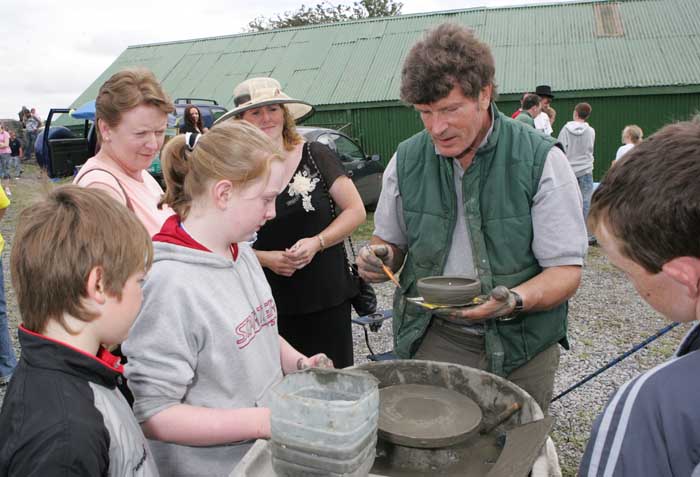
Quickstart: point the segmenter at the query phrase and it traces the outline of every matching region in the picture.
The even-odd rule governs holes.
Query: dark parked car
[[[348,175],[352,179],[362,198],[365,207],[372,209],[376,206],[381,190],[384,167],[380,162],[380,156],[376,154],[371,156],[366,155],[360,145],[348,136],[336,130],[316,127],[297,127],[298,132],[308,141],[317,141],[326,145],[336,152],[343,164]]]

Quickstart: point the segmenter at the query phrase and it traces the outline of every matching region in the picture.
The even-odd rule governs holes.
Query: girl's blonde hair
[[[625,134],[629,137],[633,144],[638,144],[643,138],[643,131],[639,126],[635,125],[627,125],[623,130],[622,137],[623,143]]]
[[[204,193],[210,181],[229,180],[235,185],[242,185],[269,174],[271,160],[283,160],[279,150],[260,129],[244,121],[225,121],[216,125],[205,134],[201,135],[195,146],[191,150],[186,143],[185,135],[178,135],[167,143],[162,154],[162,168],[166,186],[166,192],[158,205],[168,204],[183,220],[187,216],[191,208],[193,198],[197,197]]]

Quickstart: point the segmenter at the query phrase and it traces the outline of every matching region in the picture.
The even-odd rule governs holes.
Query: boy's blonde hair
[[[186,144],[186,135],[178,135],[167,143],[161,156],[163,173],[166,184],[166,192],[158,205],[167,204],[183,219],[188,215],[194,198],[203,194],[210,181],[229,180],[235,185],[239,186],[269,174],[271,160],[283,160],[280,151],[261,130],[245,121],[225,121],[216,125],[206,133],[200,136],[195,146],[191,148]]]
[[[98,189],[67,185],[51,190],[45,199],[26,208],[20,214],[11,254],[12,283],[16,294],[24,326],[31,331],[42,333],[50,319],[57,321],[71,333],[64,319],[64,313],[83,321],[92,321],[100,316],[88,310],[84,301],[88,276],[94,268],[101,267],[104,288],[107,293],[120,299],[127,279],[135,273],[150,268],[153,252],[150,236],[135,215],[105,192]]]

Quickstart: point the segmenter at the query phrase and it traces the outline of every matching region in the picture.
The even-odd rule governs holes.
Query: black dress
[[[180,126],[179,130],[181,134],[190,133],[197,133],[201,134],[201,130],[200,132],[197,127],[193,125],[186,122],[186,123]]]
[[[353,349],[349,299],[357,294],[357,284],[349,269],[344,246],[342,242],[317,253],[309,264],[289,277],[278,275],[265,267],[264,272],[270,284],[277,305],[280,334],[298,350],[308,356],[321,352],[326,353],[334,362],[337,367],[345,367],[353,364]],[[325,183],[329,189],[337,178],[346,174],[339,158],[326,146],[316,142],[304,145],[301,160],[291,180],[276,199],[276,217],[260,228],[254,248],[263,251],[279,251],[290,247],[303,238],[316,236],[334,220]],[[310,194],[294,194],[297,175],[310,181]],[[309,148],[313,157],[313,162],[309,156]]]

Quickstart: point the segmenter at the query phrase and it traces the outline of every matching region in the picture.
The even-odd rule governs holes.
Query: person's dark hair
[[[620,243],[620,252],[651,273],[659,273],[664,264],[674,258],[684,256],[700,257],[700,178],[700,114],[692,120],[668,125],[630,150],[610,169],[593,195],[588,219],[589,229],[594,230],[603,224]]]
[[[590,104],[583,102],[585,103],[578,103],[574,108],[576,112],[578,117],[583,120],[585,120],[590,116],[592,109],[590,105]]]
[[[528,110],[533,107],[539,105],[541,100],[539,96],[535,94],[528,94],[523,98],[522,105],[522,109],[524,110]]]
[[[496,87],[494,83],[495,65],[489,46],[477,39],[472,30],[455,24],[445,23],[428,32],[425,37],[412,47],[403,65],[400,93],[403,101],[410,104],[428,104],[439,100],[447,96],[455,86],[459,86],[466,97],[478,98],[480,91],[488,85],[493,85],[492,101],[496,96]]]
[[[195,127],[202,133],[204,128],[203,124],[201,111],[194,105],[189,104],[184,111],[184,116],[185,124],[190,126]],[[197,122],[195,123],[192,117],[190,111],[195,109],[199,114]]]

